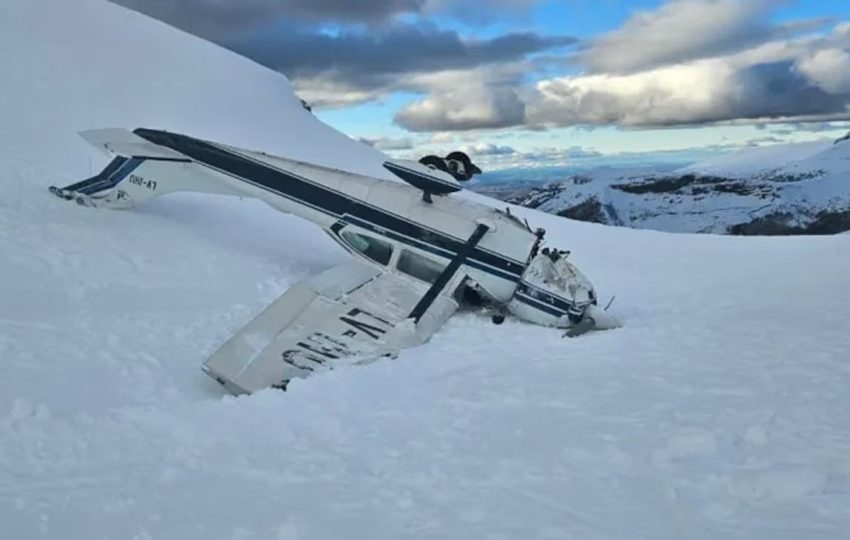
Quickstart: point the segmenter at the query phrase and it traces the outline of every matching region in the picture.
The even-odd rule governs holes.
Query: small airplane
[[[382,166],[403,182],[368,177],[165,131],[141,128],[135,130],[105,129],[81,132],[82,138],[115,158],[97,175],[62,188],[50,187],[53,194],[86,206],[126,209],[152,198],[172,192],[199,192],[257,198],[277,210],[314,222],[354,258],[295,284],[225,343],[203,364],[203,370],[233,394],[249,394],[268,387],[285,388],[290,381],[344,365],[364,364],[383,357],[395,357],[401,349],[424,343],[463,305],[483,306],[493,311],[493,321],[499,325],[508,314],[539,325],[568,329],[571,337],[592,329],[614,326],[599,305],[593,286],[567,258],[569,252],[542,247],[545,231],[534,229],[510,212],[451,195],[463,189],[449,169],[467,178],[475,167],[457,158],[450,167],[442,167],[429,157],[430,165],[404,160],[386,160]]]

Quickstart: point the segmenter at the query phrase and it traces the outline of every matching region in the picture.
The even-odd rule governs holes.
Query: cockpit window
[[[396,267],[399,271],[416,278],[429,283],[434,283],[443,271],[446,266],[437,262],[407,250],[402,250],[397,263]]]
[[[392,248],[391,244],[382,240],[369,236],[364,235],[351,231],[344,231],[341,236],[355,249],[374,261],[382,265],[387,265],[392,257]]]

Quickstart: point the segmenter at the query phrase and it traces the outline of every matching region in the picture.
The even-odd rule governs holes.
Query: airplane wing
[[[345,365],[367,363],[382,357],[394,357],[399,350],[426,341],[458,308],[457,302],[449,295],[444,294],[437,297],[424,315],[415,324],[410,315],[429,290],[429,285],[352,260],[295,284],[218,349],[204,364],[204,371],[234,394],[250,393],[269,387],[285,387],[288,381]]]

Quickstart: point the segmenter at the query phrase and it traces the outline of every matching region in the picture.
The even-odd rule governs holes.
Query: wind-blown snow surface
[[[88,153],[72,132],[101,125],[161,127],[367,171],[379,167],[379,154],[345,139],[302,112],[283,78],[203,42],[101,1],[7,0],[0,5],[0,66],[9,77],[0,88],[0,186],[0,437],[0,538],[358,538],[803,539],[850,538],[850,237],[742,238],[678,235],[600,227],[517,209],[558,244],[573,250],[575,260],[604,294],[616,293],[622,329],[564,341],[557,332],[512,321],[497,329],[475,312],[457,316],[425,346],[404,352],[396,361],[342,370],[293,384],[287,393],[269,391],[245,398],[229,398],[199,371],[199,364],[225,339],[296,280],[343,260],[344,254],[312,226],[248,201],[189,195],[166,197],[128,213],[81,208],[50,196],[44,187],[88,174]]]

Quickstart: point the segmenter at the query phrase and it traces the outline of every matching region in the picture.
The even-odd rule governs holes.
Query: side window
[[[351,231],[344,231],[341,236],[357,250],[362,253],[367,257],[382,265],[387,265],[391,259],[392,253],[392,248],[391,244],[379,239],[373,237],[367,236]]]
[[[437,262],[407,250],[402,250],[397,263],[396,267],[399,271],[416,278],[429,283],[434,283],[443,271],[446,266]]]

